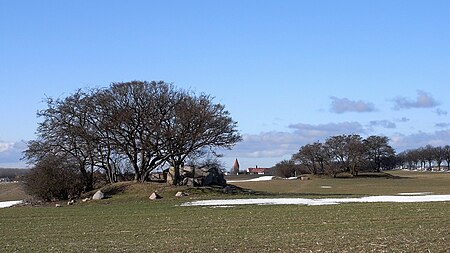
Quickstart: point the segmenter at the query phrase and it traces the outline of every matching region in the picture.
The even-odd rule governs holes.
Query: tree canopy
[[[326,173],[335,176],[341,172],[348,172],[355,176],[362,170],[374,170],[379,171],[383,168],[390,168],[393,164],[392,160],[395,160],[395,151],[389,144],[389,138],[382,136],[370,136],[365,139],[358,135],[355,134],[351,135],[343,135],[331,136],[323,143],[317,142],[300,147],[299,152],[293,155],[291,159],[302,165],[309,169],[310,173],[317,174],[321,174]]]
[[[176,88],[172,84],[161,81],[133,81],[128,82],[113,83],[106,88],[79,90],[62,99],[48,99],[46,109],[39,111],[38,115],[42,120],[37,129],[37,139],[29,142],[24,157],[32,164],[39,164],[50,156],[65,159],[75,166],[83,178],[86,190],[92,189],[94,171],[99,170],[105,172],[110,183],[116,181],[117,172],[131,167],[136,181],[145,181],[150,172],[167,162],[179,171],[180,166],[189,158],[196,157],[216,148],[230,148],[242,139],[237,130],[237,122],[233,121],[223,104],[214,103],[212,96],[202,94],[198,95],[192,92]],[[177,184],[179,180],[176,176],[173,184]]]

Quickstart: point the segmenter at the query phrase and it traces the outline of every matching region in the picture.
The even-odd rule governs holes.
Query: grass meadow
[[[0,209],[0,249],[6,252],[450,252],[450,202],[418,203],[357,203],[321,206],[285,205],[270,205],[264,206],[246,205],[227,208],[201,207],[182,207],[178,204],[197,199],[216,199],[256,196],[245,193],[234,195],[225,195],[209,189],[198,189],[174,188],[152,184],[134,184],[126,183],[109,188],[110,192],[115,194],[106,199],[57,208],[52,205]],[[450,173],[427,173],[393,172],[398,179],[365,177],[350,179],[313,178],[307,181],[293,180],[279,180],[234,184],[259,191],[256,197],[279,196],[317,197],[343,195],[351,196],[393,194],[404,192],[433,192],[437,194],[450,194]],[[165,197],[156,201],[146,199],[155,188]],[[178,199],[172,196],[180,189],[188,191],[191,195]],[[323,184],[333,188],[322,189]]]

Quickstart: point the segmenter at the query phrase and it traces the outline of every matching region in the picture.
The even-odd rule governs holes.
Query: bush
[[[25,182],[25,189],[27,193],[33,196],[47,201],[68,199],[79,196],[83,189],[83,178],[77,170],[63,159],[53,156],[47,156],[40,161],[31,171],[26,177]]]
[[[283,160],[275,165],[274,168],[274,172],[275,176],[288,178],[296,175],[296,172],[299,168],[299,166],[295,164],[295,162],[291,160]]]

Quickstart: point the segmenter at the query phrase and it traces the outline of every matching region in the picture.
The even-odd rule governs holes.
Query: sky
[[[193,1],[48,1],[0,0],[0,167],[25,167],[25,161],[19,159],[27,141],[35,139],[38,119],[35,112],[45,109],[45,98],[64,98],[80,88],[105,87],[114,82],[137,80],[162,80],[173,83],[177,87],[211,95],[216,103],[223,103],[233,119],[238,122],[238,130],[244,139],[231,150],[220,151],[224,154],[222,160],[226,168],[231,168],[235,158],[239,159],[242,170],[248,167],[271,167],[281,160],[288,159],[303,145],[341,134],[380,135],[389,137],[390,143],[398,152],[430,144],[436,146],[450,144],[449,100],[450,88],[450,1],[381,0],[377,1],[267,1],[261,0]]]

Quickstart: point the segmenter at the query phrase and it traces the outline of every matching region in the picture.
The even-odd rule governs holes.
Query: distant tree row
[[[25,175],[29,173],[29,169],[18,169],[4,168],[0,168],[0,178],[7,178],[11,180],[22,180]]]
[[[293,155],[290,161],[283,161],[276,165],[276,169],[284,171],[284,175],[291,173],[297,169],[301,169],[313,174],[327,174],[336,177],[337,173],[346,172],[356,176],[361,171],[365,170],[378,171],[382,169],[387,169],[394,168],[396,164],[396,158],[394,149],[389,144],[389,138],[382,136],[370,136],[365,139],[358,135],[355,134],[351,135],[341,135],[329,137],[324,143],[317,142],[300,147],[299,151]]]
[[[230,148],[241,139],[234,122],[222,104],[214,103],[212,97],[204,94],[198,95],[191,92],[175,88],[172,84],[162,82],[149,82],[134,81],[122,83],[113,83],[107,88],[80,90],[62,99],[48,99],[46,109],[39,111],[38,115],[42,120],[37,129],[37,139],[30,142],[24,156],[29,162],[39,168],[52,166],[55,168],[52,175],[58,177],[58,171],[69,171],[73,180],[73,168],[79,174],[84,190],[92,190],[95,170],[105,174],[109,182],[117,182],[117,175],[131,168],[135,181],[145,181],[151,171],[166,163],[175,168],[174,184],[179,184],[179,169],[187,159],[200,156],[209,150],[216,148]],[[54,166],[59,159],[60,165]]]
[[[393,148],[389,145],[389,138],[384,136],[370,136],[365,139],[358,135],[339,135],[330,137],[323,143],[317,142],[300,147],[299,151],[293,155],[291,159],[279,162],[274,167],[276,175],[284,177],[292,176],[297,173],[326,174],[336,177],[337,174],[345,172],[355,176],[361,171],[374,171],[387,170],[396,168],[432,170],[433,169],[441,170],[445,168],[450,171],[450,145],[440,146],[436,147],[429,145],[415,149],[407,150],[397,154]]]
[[[450,147],[449,145],[434,147],[428,144],[427,146],[409,150],[404,151],[398,154],[398,156],[400,163],[403,168],[413,169],[417,169],[419,168],[428,170],[432,170],[433,166],[436,166],[438,170],[441,170],[444,164],[449,171],[450,169]]]

